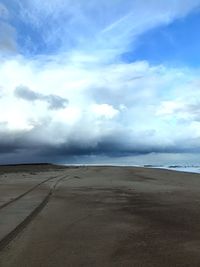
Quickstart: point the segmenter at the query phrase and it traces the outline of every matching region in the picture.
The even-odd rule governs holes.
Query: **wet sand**
[[[8,166],[0,167],[0,267],[41,267],[108,266],[160,267],[187,266],[195,267],[200,265],[200,175],[156,169],[123,167],[64,167],[49,165],[26,165],[22,166]]]

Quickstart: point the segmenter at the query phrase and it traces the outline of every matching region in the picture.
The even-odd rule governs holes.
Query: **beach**
[[[135,167],[99,166],[64,166],[45,164],[30,165],[0,166],[0,267],[64,267],[89,266],[108,267],[117,266],[151,267],[200,266],[200,174],[180,172],[170,170]]]

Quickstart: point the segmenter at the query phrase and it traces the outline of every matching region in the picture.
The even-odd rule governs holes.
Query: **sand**
[[[147,267],[200,266],[200,174],[195,174],[156,169],[123,167],[65,167],[50,165],[23,165],[19,166],[6,166],[0,167],[0,267],[35,267],[106,266],[122,266]]]

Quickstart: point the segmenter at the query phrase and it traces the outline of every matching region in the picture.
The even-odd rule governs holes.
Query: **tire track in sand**
[[[51,180],[58,178],[60,176],[55,176],[48,178],[39,183],[31,188],[25,192],[5,203],[1,205],[0,206],[0,210],[8,206],[16,201],[20,199],[28,194],[33,191],[41,185]]]
[[[63,178],[63,176],[55,182],[55,183],[51,188],[47,195],[44,198],[41,203],[30,212],[30,214],[23,219],[22,222],[17,225],[16,226],[13,230],[6,234],[0,241],[0,251],[8,245],[24,228],[35,218],[38,214],[47,204],[54,191],[60,182],[66,178],[70,179],[72,178],[65,175]],[[54,177],[52,177],[45,180],[35,186],[21,195],[5,204],[7,204],[2,207],[2,205],[0,209],[7,208],[5,207],[9,208],[9,205],[15,202],[32,192],[36,189],[41,185],[50,180],[58,178],[58,176]]]

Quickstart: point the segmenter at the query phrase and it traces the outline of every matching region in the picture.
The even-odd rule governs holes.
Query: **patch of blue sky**
[[[145,33],[139,37],[136,43],[134,41],[134,49],[122,55],[122,59],[126,62],[132,62],[138,60],[146,60],[152,64],[162,64],[162,63],[175,66],[181,66],[200,67],[200,34],[199,30],[200,20],[200,12],[196,12],[191,14],[184,18],[176,20],[173,23],[155,28]]]

